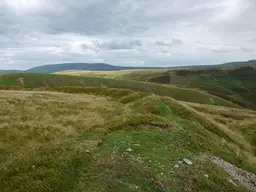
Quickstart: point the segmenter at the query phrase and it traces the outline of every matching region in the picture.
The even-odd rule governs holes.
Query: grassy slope
[[[128,79],[153,82],[165,84],[170,84],[170,75],[167,73],[177,74],[183,81],[177,81],[177,76],[172,78],[171,84],[175,84],[186,87],[191,88],[197,88],[208,92],[209,93],[231,101],[243,106],[251,108],[256,108],[256,85],[255,83],[256,71],[255,67],[245,68],[247,67],[240,68],[228,67],[230,68],[206,69],[174,69],[171,71],[167,70],[147,70],[119,72],[105,72],[93,73],[95,76],[104,74],[104,77],[124,79]],[[82,76],[93,75],[88,72],[78,71],[73,72],[71,71],[64,72],[59,72],[70,75],[80,75]]]
[[[196,88],[197,87],[210,93],[235,102],[244,106],[249,107],[255,108],[256,104],[256,83],[255,85],[256,77],[256,69],[252,67],[248,67],[248,68],[226,69],[219,70],[193,71],[186,73],[179,72],[188,80],[186,86],[188,87],[192,87]]]
[[[148,83],[133,81],[125,80],[111,79],[91,77],[78,77],[62,75],[36,74],[10,74],[6,75],[0,75],[0,85],[4,86],[22,86],[16,79],[23,78],[25,88],[36,88],[45,87],[52,88],[62,86],[71,86],[94,87],[98,87],[119,88],[128,89],[141,92],[152,93],[163,96],[169,96],[174,98],[178,100],[198,103],[219,105],[237,107],[237,105],[227,101],[211,95],[199,91],[195,89],[189,89],[181,88],[174,86],[167,87],[158,84]]]
[[[63,75],[82,76],[101,77],[119,79],[128,79],[145,81],[146,80],[149,78],[160,75],[171,69],[149,69],[141,70],[137,69],[139,70],[132,70],[112,71],[95,71],[75,70],[70,70],[58,72],[54,73],[57,74]]]
[[[251,140],[256,135],[241,131],[239,127],[232,129],[231,124],[222,123],[225,121],[244,124],[242,128],[252,131],[255,125],[252,121],[250,126],[245,125],[248,119],[255,119],[256,114],[252,111],[180,102],[170,98],[134,92],[129,90],[98,88],[79,88],[65,87],[56,89],[63,92],[85,92],[93,95],[46,92],[0,91],[0,97],[1,106],[0,113],[1,146],[0,151],[0,187],[2,192],[59,191],[71,192],[83,191],[179,191],[245,191],[240,186],[236,187],[226,180],[230,177],[222,170],[207,159],[206,155],[214,155],[219,156],[249,171],[256,172],[253,152],[255,145]],[[178,168],[173,168],[178,161],[186,157],[193,161],[193,166],[182,165]],[[215,123],[218,118],[221,126]],[[234,138],[234,132],[239,139]],[[128,152],[128,147],[134,151]],[[229,131],[225,132],[226,127]]]

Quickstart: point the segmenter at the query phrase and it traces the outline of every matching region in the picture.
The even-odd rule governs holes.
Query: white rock
[[[133,152],[133,149],[129,148],[126,150],[129,152]]]
[[[90,151],[88,150],[86,150],[86,153],[90,153]]]
[[[203,175],[207,178],[210,177],[206,174]]]
[[[193,163],[191,160],[184,158],[183,161],[184,162],[188,165],[192,165]]]
[[[179,168],[179,165],[175,164],[174,167],[175,168]]]

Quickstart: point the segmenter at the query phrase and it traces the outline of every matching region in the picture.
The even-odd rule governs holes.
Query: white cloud
[[[17,10],[18,12],[18,10],[22,11],[23,10],[30,10],[40,8],[41,4],[40,0],[4,0],[5,4],[12,9]]]

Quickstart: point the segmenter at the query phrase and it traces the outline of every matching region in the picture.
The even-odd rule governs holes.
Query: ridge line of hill
[[[190,66],[160,67],[144,67],[124,66],[120,66],[112,65],[104,63],[68,63],[44,65],[31,68],[27,70],[0,70],[0,74],[19,73],[53,73],[61,71],[70,70],[79,70],[100,71],[112,71],[123,70],[144,69],[153,69],[182,68],[206,68],[227,67],[235,67],[251,65],[256,65],[256,60],[248,60],[250,61],[232,62],[214,65],[196,65]]]

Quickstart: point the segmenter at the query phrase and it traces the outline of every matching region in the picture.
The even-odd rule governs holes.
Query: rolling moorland
[[[161,192],[172,191],[253,191],[256,186],[252,177],[247,176],[239,179],[211,159],[214,155],[250,173],[256,173],[256,111],[245,107],[240,103],[235,103],[230,100],[201,91],[185,84],[167,85],[152,83],[147,78],[151,79],[166,73],[165,71],[158,71],[150,70],[143,73],[136,71],[127,71],[120,75],[113,75],[121,72],[102,72],[112,77],[108,78],[89,76],[79,76],[48,74],[10,74],[0,75],[0,190],[5,192],[56,191],[60,192],[109,191],[146,191],[157,191]],[[193,75],[199,71],[189,70],[183,70],[184,79]],[[254,103],[246,97],[241,96],[244,101]],[[134,80],[128,80],[124,75],[132,74],[129,78]],[[130,77],[140,76],[131,73],[141,74],[139,79]],[[193,163],[185,163],[184,158],[189,160]],[[206,78],[210,74],[206,71]],[[189,71],[185,76],[184,71]]]
[[[97,76],[109,78],[120,79],[125,79],[156,83],[168,85],[176,85],[180,87],[192,88],[196,88],[206,92],[237,104],[241,106],[253,109],[256,109],[256,69],[255,64],[254,66],[236,67],[227,67],[203,69],[168,69],[146,70],[136,70],[114,71],[109,72],[107,71],[80,71],[76,70],[57,72],[57,74],[61,74],[79,76]]]

